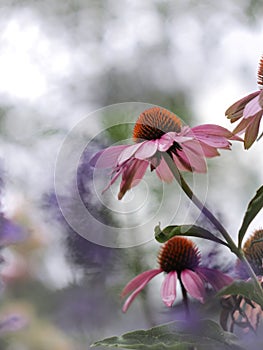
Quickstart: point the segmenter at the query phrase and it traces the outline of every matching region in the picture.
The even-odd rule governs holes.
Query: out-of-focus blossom
[[[122,178],[118,199],[122,199],[127,191],[138,184],[143,177],[149,164],[152,171],[155,170],[159,178],[166,182],[171,182],[174,176],[162,156],[164,152],[168,153],[179,170],[202,173],[207,172],[205,157],[214,157],[219,155],[218,149],[230,149],[231,144],[228,139],[241,140],[229,131],[219,126],[210,124],[202,125],[191,128],[187,126],[183,126],[179,118],[174,114],[163,108],[157,107],[153,107],[141,113],[135,125],[133,133],[133,138],[136,143],[132,145],[122,145],[112,146],[95,154],[91,159],[90,164],[97,168],[113,168],[111,181],[104,191],[108,189],[116,180],[120,175]]]
[[[10,220],[6,218],[5,218],[3,213],[0,213],[0,247],[16,243],[23,241],[26,237],[26,234],[22,227],[14,223]]]
[[[7,316],[0,319],[0,335],[2,335],[6,333],[19,331],[20,330],[26,327],[28,323],[28,318],[27,320],[24,316],[12,314],[12,315]]]
[[[245,133],[244,140],[244,145],[245,149],[249,149],[257,138],[259,131],[260,124],[263,113],[263,55],[259,65],[258,74],[258,82],[259,90],[249,94],[236,102],[227,109],[225,113],[228,118],[229,118],[231,123],[233,123],[240,119],[241,119],[240,123],[236,127],[232,133],[239,134]]]
[[[59,204],[55,193],[46,196],[44,200],[45,207],[51,212],[53,217],[60,223],[65,233],[64,240],[66,247],[67,260],[71,263],[84,269],[86,273],[92,274],[93,272],[102,274],[106,276],[113,265],[117,255],[120,256],[120,252],[118,250],[100,245],[92,242],[88,240],[88,232],[91,231],[103,230],[103,225],[97,225],[91,220],[80,218],[79,222],[83,222],[83,231],[87,230],[87,239],[86,239],[73,230],[63,215],[63,213],[60,209],[60,205],[65,208],[65,206],[72,216],[79,218],[78,208],[75,204],[75,199],[69,190],[68,196],[59,197],[60,204]],[[78,195],[81,199],[88,212],[100,222],[107,225],[111,225],[113,220],[100,202],[98,202],[91,190],[92,186],[93,176],[94,169],[89,165],[90,154],[91,150],[83,153],[77,172],[77,179]]]
[[[64,217],[60,210],[56,195],[53,193],[45,197],[45,204],[55,220],[59,222],[64,233],[64,239],[66,250],[67,261],[76,266],[83,268],[85,272],[91,274],[100,272],[106,276],[113,263],[116,250],[112,248],[102,246],[94,243],[83,237],[73,230]],[[72,215],[78,215],[74,206],[74,201],[70,196],[63,198],[63,203],[72,211]],[[98,229],[90,221],[88,228],[90,230]],[[99,207],[93,208],[94,212],[96,209],[97,216],[99,216]]]
[[[72,285],[58,292],[58,297],[57,308],[55,316],[56,323],[61,327],[67,331],[73,331],[83,329],[90,331],[99,329],[108,325],[109,321],[114,323],[114,319],[109,316],[118,313],[119,307],[118,299],[113,298],[113,293],[105,293],[106,285],[102,285],[100,280],[98,279],[92,282],[92,288],[91,285],[91,281],[78,285]]]
[[[173,237],[165,243],[160,252],[158,258],[160,268],[143,272],[129,282],[123,290],[121,295],[124,297],[130,294],[130,295],[126,300],[123,307],[123,312],[126,312],[131,303],[152,278],[163,272],[167,274],[166,275],[161,288],[161,296],[163,301],[166,306],[171,307],[176,299],[176,285],[178,279],[185,290],[194,298],[203,303],[206,294],[205,287],[206,283],[209,283],[215,290],[219,290],[226,285],[232,282],[232,278],[217,270],[200,266],[200,254],[198,249],[192,241],[184,237]]]
[[[17,243],[22,241],[26,238],[26,234],[23,228],[13,222],[5,217],[1,211],[0,216],[0,249],[8,245]],[[5,333],[14,332],[24,328],[27,325],[28,321],[26,318],[21,315],[12,313],[13,314],[0,318],[0,336],[4,335]]]

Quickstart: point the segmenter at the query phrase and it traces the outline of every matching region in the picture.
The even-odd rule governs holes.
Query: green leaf
[[[94,347],[101,346],[131,349],[141,349],[145,350],[149,349],[156,350],[188,350],[192,348],[199,350],[223,350],[227,349],[238,350],[242,350],[235,335],[224,331],[222,329],[218,324],[210,320],[200,320],[198,323],[190,326],[187,322],[176,321],[171,323],[159,326],[146,330],[138,330],[127,333],[120,336],[113,337],[98,341],[91,345]]]
[[[207,230],[201,227],[194,225],[178,225],[168,226],[162,230],[161,231],[160,224],[155,227],[155,238],[158,242],[163,243],[170,239],[171,238],[178,235],[181,236],[192,236],[201,238],[209,240],[228,246],[228,244],[215,236]]]
[[[236,281],[220,290],[217,294],[217,296],[232,295],[240,295],[251,300],[252,300],[258,304],[263,308],[263,298],[262,294],[255,285],[255,282],[251,281],[247,281],[237,280]]]
[[[242,241],[249,225],[254,218],[262,208],[263,206],[263,186],[261,186],[257,191],[256,195],[254,196],[250,202],[249,201],[248,207],[243,220],[242,225],[239,231],[239,247],[241,247]]]

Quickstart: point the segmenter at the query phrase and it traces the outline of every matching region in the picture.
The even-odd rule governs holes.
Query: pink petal
[[[262,110],[256,114],[251,121],[251,122],[248,126],[245,133],[244,142],[245,149],[249,149],[256,139],[259,131],[260,122],[262,117]]]
[[[230,145],[231,145],[229,141],[224,137],[217,136],[213,135],[196,135],[196,139],[209,146],[216,148],[222,148],[229,149]]]
[[[188,169],[188,171],[198,172],[201,173],[205,173],[207,170],[206,164],[204,156],[204,153],[200,144],[198,141],[189,141],[184,143],[182,151],[178,151],[178,156],[182,157],[181,164],[183,159],[186,165],[188,162],[189,166],[190,164],[191,170]],[[175,155],[174,158],[176,157]]]
[[[188,141],[193,140],[194,136],[192,132],[191,134],[191,129],[189,127],[185,127],[180,134],[173,132],[166,133],[168,134],[174,141],[180,144],[181,144]]]
[[[157,143],[154,141],[145,141],[147,142],[143,142],[142,146],[134,153],[134,157],[137,159],[139,159],[143,160],[151,157],[156,153],[157,149]]]
[[[233,139],[240,140],[239,138],[235,137],[235,135],[227,129],[217,125],[209,124],[206,124],[198,126],[192,128],[192,130],[196,138],[197,139],[209,145],[210,146],[220,148],[229,148],[230,143],[229,143],[228,139]]]
[[[116,146],[112,146],[98,152],[90,159],[90,165],[97,168],[110,168],[114,166],[117,162],[117,160],[119,156],[123,150],[131,146],[123,145],[118,145]]]
[[[156,140],[158,143],[158,150],[161,152],[165,152],[173,145],[174,141],[174,139],[168,134],[170,133],[165,133],[160,139]]]
[[[134,158],[131,163],[127,164],[125,168],[122,173],[122,180],[120,186],[120,190],[118,195],[118,199],[121,200],[127,191],[138,184],[143,177],[149,164],[147,161],[142,160],[138,160]]]
[[[207,158],[211,158],[217,156],[221,155],[220,154],[217,150],[217,148],[210,146],[200,141],[200,144],[204,153],[204,156]]]
[[[122,307],[123,312],[126,312],[128,308],[134,299],[153,277],[162,272],[162,270],[160,269],[152,269],[154,270],[149,270],[144,272],[137,276],[128,283],[123,290],[121,294],[122,297],[124,297],[131,292],[133,293],[129,296],[124,304],[123,309]]]
[[[121,297],[125,297],[128,294],[136,289],[143,283],[147,280],[148,281],[158,274],[164,271],[162,271],[162,269],[158,268],[160,269],[153,269],[145,271],[134,278],[125,286],[121,293]]]
[[[181,272],[181,279],[184,286],[187,291],[192,297],[197,299],[201,302],[203,303],[204,301],[205,293],[205,289],[204,284],[202,280],[197,273],[191,270],[186,269]]]
[[[259,103],[259,95],[258,95],[248,103],[246,105],[244,109],[243,115],[244,119],[248,118],[255,115],[257,113],[263,110]]]
[[[240,134],[244,132],[249,124],[253,121],[253,117],[249,117],[251,118],[242,119],[240,122],[233,131],[234,134]]]
[[[177,277],[177,273],[176,271],[172,271],[167,274],[162,284],[161,291],[161,296],[164,303],[167,307],[171,307],[173,304],[175,300],[176,296],[176,287]]]
[[[218,125],[212,124],[202,124],[204,125],[199,125],[194,127],[191,129],[195,136],[196,135],[211,135],[224,137],[228,138],[232,136],[232,133],[227,129]]]
[[[116,173],[111,179],[107,186],[103,189],[102,194],[107,191],[110,187],[117,179],[122,173],[123,170],[119,170],[121,171],[117,171]]]
[[[126,148],[121,153],[118,158],[118,163],[121,164],[123,163],[132,157],[134,154],[145,142],[141,142],[133,145],[126,146]]]
[[[192,129],[193,132],[196,138],[205,142],[206,138],[209,145],[211,142],[215,142],[215,147],[219,147],[221,146],[217,143],[221,140],[221,142],[229,144],[227,140],[232,140],[243,141],[243,140],[227,129],[217,125],[211,124],[203,124],[205,125],[200,125],[193,128]]]
[[[163,158],[161,158],[161,161],[157,168],[155,169],[158,176],[162,181],[169,183],[173,181],[174,177],[166,162],[165,162]]]
[[[193,170],[187,158],[184,153],[180,152],[181,153],[177,155],[179,156],[173,154],[173,159],[175,164],[178,169],[179,170],[184,171],[188,171],[192,172]]]
[[[218,270],[202,267],[197,267],[195,271],[201,278],[212,286],[215,290],[219,290],[229,284],[233,282],[233,279],[225,274]]]
[[[248,95],[236,102],[232,105],[226,110],[225,114],[230,120],[231,118],[231,122],[234,122],[243,116],[243,111],[247,103],[253,99],[255,97],[260,94],[260,91],[256,91]]]

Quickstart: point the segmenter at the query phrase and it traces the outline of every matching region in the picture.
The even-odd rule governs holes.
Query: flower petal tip
[[[175,298],[170,298],[172,299],[167,299],[165,300],[163,299],[164,304],[168,307],[172,307],[174,302]]]
[[[121,191],[118,193],[118,200],[121,200],[124,196],[125,193]]]

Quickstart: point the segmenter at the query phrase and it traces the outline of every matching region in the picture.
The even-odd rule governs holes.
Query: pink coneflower
[[[228,330],[233,332],[235,326],[241,327],[246,334],[249,330],[256,331],[263,317],[263,312],[261,306],[254,301],[239,295],[232,295],[230,296],[226,296],[222,301],[223,309],[221,313],[221,324],[224,330]],[[263,230],[259,229],[254,232],[246,241],[243,247],[243,251],[245,256],[255,273],[261,286],[263,287]],[[249,280],[249,276],[245,267],[240,260],[238,260],[236,266],[237,277],[241,279]]]
[[[132,302],[136,297],[152,278],[161,273],[166,273],[166,275],[161,288],[161,296],[164,303],[167,307],[171,307],[176,299],[176,289],[177,279],[180,282],[182,289],[190,294],[193,298],[197,299],[201,302],[204,302],[205,294],[206,296],[205,287],[206,283],[209,283],[214,289],[218,290],[232,282],[232,279],[228,276],[217,270],[199,266],[200,262],[200,254],[198,249],[192,241],[184,237],[179,237],[175,236],[166,242],[161,249],[158,257],[159,267],[158,269],[149,270],[142,273],[130,281],[122,291],[121,296],[126,297],[129,293],[130,295],[126,300],[123,307],[123,312],[126,312]]]
[[[173,175],[162,156],[164,152],[168,153],[179,170],[202,173],[206,172],[206,157],[213,157],[219,155],[218,149],[230,149],[231,144],[228,139],[241,140],[226,129],[216,125],[207,124],[191,128],[187,126],[183,126],[179,118],[174,114],[163,108],[157,107],[153,107],[141,113],[135,125],[133,133],[134,145],[124,145],[112,146],[99,152],[91,159],[90,164],[97,168],[113,168],[111,181],[105,190],[107,190],[116,180],[122,174],[122,179],[118,199],[122,199],[125,193],[140,182],[144,175],[148,166],[150,165],[151,170],[155,170],[159,178],[167,183],[173,181]]]
[[[263,55],[259,63],[258,75],[258,81],[259,90],[252,93],[239,100],[232,105],[226,110],[225,115],[229,118],[231,123],[232,123],[242,118],[240,122],[233,131],[234,134],[240,134],[245,133],[244,141],[244,145],[245,149],[249,149],[257,138],[259,131],[260,122],[263,114],[263,91],[262,93],[263,85]]]

